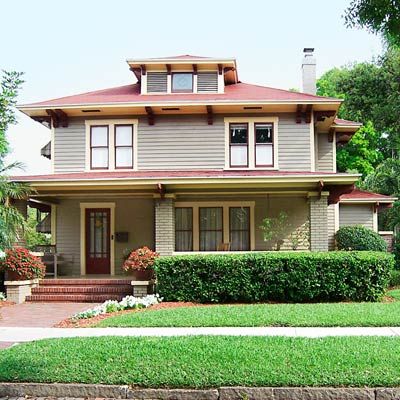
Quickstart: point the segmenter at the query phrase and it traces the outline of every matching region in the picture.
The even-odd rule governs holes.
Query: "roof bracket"
[[[207,119],[208,125],[213,125],[213,112],[212,107],[211,105],[207,105],[206,107],[207,111]]]
[[[322,180],[321,179],[318,183],[318,188],[319,198],[320,200],[322,196],[322,192],[325,185],[324,186],[324,181]]]
[[[336,115],[336,111],[334,110],[328,110],[324,111],[315,111],[314,114],[314,118],[315,122],[319,122],[323,121],[327,118],[332,117]]]
[[[335,132],[334,128],[330,128],[329,132],[328,133],[328,141],[331,143],[333,143],[334,139],[334,132]]]
[[[141,73],[144,77],[146,74],[146,66],[145,65],[141,65]]]
[[[222,75],[223,71],[223,67],[222,64],[218,64],[218,71],[219,75]]]
[[[300,104],[297,105],[296,114],[296,122],[297,124],[301,124],[302,118],[302,105]]]
[[[148,124],[150,125],[154,125],[155,123],[154,117],[154,113],[152,107],[146,105],[145,110],[147,114],[148,120]]]
[[[307,123],[311,123],[311,116],[312,110],[312,106],[313,105],[309,104],[306,106],[305,117],[304,115],[305,119],[306,124]]]
[[[196,64],[193,64],[192,66],[193,70],[193,74],[196,75],[197,75],[198,69]]]
[[[165,198],[166,190],[165,185],[164,185],[161,183],[157,183],[157,191],[159,194],[162,200]]]

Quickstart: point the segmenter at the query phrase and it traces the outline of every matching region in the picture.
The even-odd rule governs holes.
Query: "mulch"
[[[147,310],[155,310],[171,308],[188,307],[197,307],[204,306],[207,304],[202,304],[190,302],[163,302],[146,308],[134,310],[126,310],[110,313],[98,315],[98,316],[86,319],[78,319],[76,320],[69,318],[59,322],[53,327],[66,328],[77,328],[90,327],[99,322],[103,320],[113,316],[126,314],[146,311]],[[91,307],[88,303],[88,309]]]

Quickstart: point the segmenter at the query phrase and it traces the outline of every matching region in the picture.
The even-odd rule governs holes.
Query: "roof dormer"
[[[127,60],[128,65],[137,78],[141,85],[141,94],[162,94],[191,93],[195,94],[216,93],[224,93],[224,89],[225,85],[233,84],[238,82],[236,63],[235,58],[215,58],[186,55],[171,57],[143,59]]]

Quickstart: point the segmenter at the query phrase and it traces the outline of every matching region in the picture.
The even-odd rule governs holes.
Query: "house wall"
[[[139,117],[138,132],[138,170],[180,169],[223,169],[225,164],[225,138],[224,117],[233,116],[232,114],[220,115],[214,115],[214,125],[208,125],[206,113],[199,115],[175,115],[155,116],[155,125],[149,125],[146,117]],[[289,171],[294,170],[311,171],[312,167],[310,125],[305,123],[297,124],[295,114],[290,113],[272,115],[279,117],[278,132],[278,145],[279,169]],[[85,170],[85,118],[70,118],[69,127],[65,128],[60,127],[54,129],[54,173],[73,172],[80,172]],[[98,119],[108,118],[105,115]],[[127,116],[114,119],[123,119]],[[87,119],[96,119],[92,117]]]
[[[329,142],[328,137],[328,133],[317,133],[316,136],[316,170],[323,172],[336,172],[336,166],[333,142]]]
[[[374,229],[374,213],[372,205],[354,204],[340,204],[339,221],[339,226],[346,226],[361,225],[366,227],[370,229]]]
[[[330,250],[334,250],[335,248],[335,235],[337,227],[336,226],[336,218],[337,208],[335,204],[330,204],[332,205],[328,205],[327,213],[328,233],[328,249]]]
[[[57,204],[57,250],[62,256],[62,262],[59,268],[60,275],[80,275],[81,271],[80,266],[80,203],[95,202],[115,202],[115,232],[121,231],[129,233],[129,241],[126,243],[121,243],[115,242],[115,268],[116,274],[121,273],[122,257],[124,250],[137,248],[146,245],[154,249],[154,204],[153,199],[109,199],[102,200],[98,198],[93,199],[89,198],[82,199],[61,199],[59,204]]]

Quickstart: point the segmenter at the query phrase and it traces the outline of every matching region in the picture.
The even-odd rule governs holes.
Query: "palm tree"
[[[27,184],[14,182],[10,181],[8,175],[10,171],[18,168],[22,168],[22,164],[18,162],[15,162],[6,166],[0,165],[0,250],[10,248],[17,242],[24,230],[26,222],[24,216],[13,205],[13,200],[27,199],[33,191]]]

